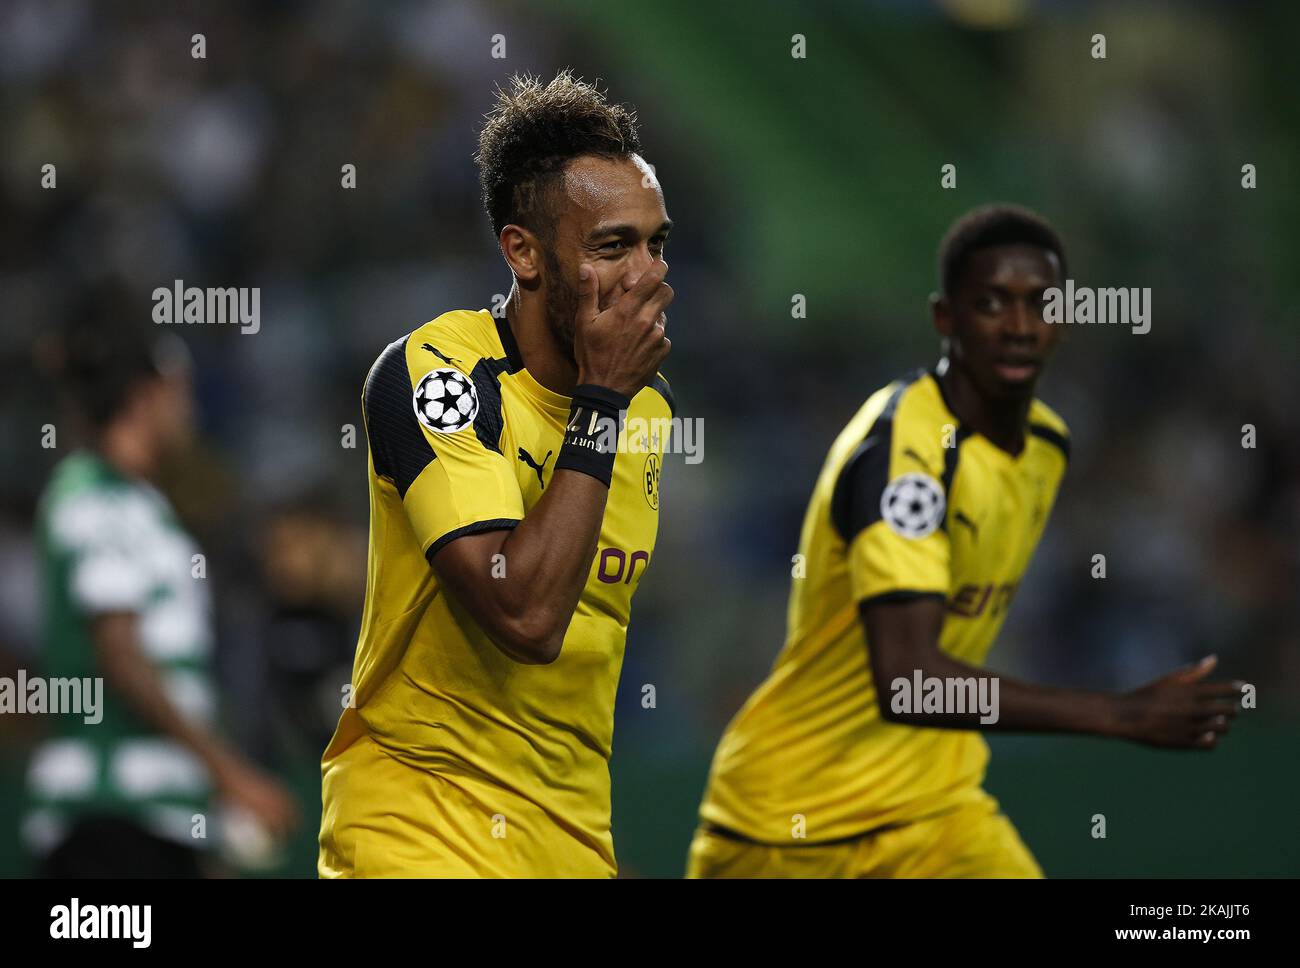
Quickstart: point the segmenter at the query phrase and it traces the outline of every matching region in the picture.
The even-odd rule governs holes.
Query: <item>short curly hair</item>
[[[1005,203],[998,203],[978,207],[959,217],[948,230],[939,247],[938,268],[940,291],[945,296],[951,296],[960,281],[972,254],[977,250],[1002,245],[1023,243],[1039,247],[1057,256],[1063,278],[1068,270],[1064,246],[1058,234],[1040,214],[1022,206]]]
[[[481,131],[476,159],[479,168],[483,202],[495,236],[508,224],[519,224],[549,240],[554,226],[556,192],[568,161],[584,155],[619,158],[641,153],[635,112],[626,106],[608,103],[603,93],[565,69],[544,85],[539,78],[516,74],[504,89],[498,86],[496,103]]]

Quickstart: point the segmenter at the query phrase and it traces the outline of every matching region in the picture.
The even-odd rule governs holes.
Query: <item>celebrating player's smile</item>
[[[634,116],[565,71],[548,84],[517,78],[501,95],[481,134],[479,156],[485,206],[514,281],[502,319],[485,310],[448,312],[389,345],[371,369],[362,395],[370,455],[371,530],[366,602],[353,673],[352,696],[324,758],[319,871],[324,876],[610,876],[616,869],[610,826],[609,774],[614,702],[633,594],[653,553],[658,521],[658,477],[644,474],[646,461],[663,453],[663,437],[611,449],[606,430],[620,418],[671,418],[672,396],[657,368],[668,352],[665,310],[673,298],[662,255],[670,226],[658,181],[641,156]]]
[[[941,291],[933,300],[933,319],[947,349],[938,366],[900,379],[874,393],[837,439],[823,467],[805,517],[800,544],[807,575],[793,581],[787,640],[771,674],[732,721],[717,750],[689,859],[691,876],[1041,876],[1038,864],[982,785],[989,750],[977,729],[1089,733],[1175,748],[1212,748],[1237,710],[1241,684],[1206,682],[1212,658],[1123,696],[1043,687],[997,677],[982,666],[1043,530],[1069,457],[1068,431],[1060,418],[1032,395],[1037,378],[1061,331],[1042,320],[1043,292],[1065,278],[1064,250],[1054,230],[1024,209],[998,205],[973,212],[956,222],[940,248]],[[996,699],[990,706],[950,708],[931,698],[964,695]],[[912,686],[919,681],[958,685],[927,693],[925,703]]]

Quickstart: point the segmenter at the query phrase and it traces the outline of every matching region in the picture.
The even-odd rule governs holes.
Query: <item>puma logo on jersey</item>
[[[459,366],[459,360],[446,356],[429,343],[426,342],[422,344],[422,349],[429,351],[450,366]]]
[[[972,537],[972,541],[978,542],[978,525],[958,510],[955,514],[954,519],[956,522],[965,526],[970,530]]]
[[[543,477],[543,471],[548,460],[551,458],[553,451],[549,450],[539,465],[532,457],[522,446],[518,448],[518,459],[525,463],[536,471],[540,484],[544,490],[545,484]]]

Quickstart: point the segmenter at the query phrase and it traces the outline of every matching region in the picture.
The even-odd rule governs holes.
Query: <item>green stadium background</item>
[[[338,447],[338,425],[356,419],[361,379],[382,345],[447,308],[487,305],[507,284],[478,203],[470,153],[493,83],[518,70],[548,75],[567,65],[635,106],[674,221],[671,378],[682,415],[705,419],[705,461],[665,463],[660,540],[635,604],[615,725],[614,839],[625,876],[680,876],[711,751],[728,719],[767,670],[781,642],[790,564],[804,503],[830,440],[869,392],[900,373],[933,360],[937,346],[926,312],[937,240],[954,216],[984,201],[1020,201],[1048,215],[1067,241],[1073,277],[1091,285],[1152,287],[1153,331],[1139,338],[1119,327],[1072,330],[1039,393],[1072,424],[1075,456],[1053,520],[989,663],[994,669],[1052,683],[1122,690],[1214,651],[1224,672],[1257,684],[1260,701],[1213,755],[1169,754],[1095,740],[1051,737],[996,738],[988,783],[1050,875],[1300,875],[1300,840],[1292,830],[1300,786],[1300,653],[1296,526],[1300,516],[1300,426],[1296,406],[1300,195],[1295,4],[996,3],[662,3],[188,4],[15,4],[1,33],[0,182],[3,415],[0,419],[0,672],[39,667],[31,535],[33,504],[55,458],[37,443],[54,404],[33,349],[83,298],[103,291],[132,306],[180,272],[199,285],[263,285],[264,333],[184,331],[199,364],[204,443],[169,479],[169,492],[211,556],[218,607],[226,723],[239,742],[298,791],[307,824],[273,875],[312,876],[322,708],[291,708],[262,645],[291,602],[275,601],[267,522],[295,513],[355,563],[366,507],[362,458]],[[335,691],[361,608],[354,578],[314,578],[305,601],[336,654],[298,694]],[[10,715],[0,721],[0,874],[25,870],[18,837],[24,759],[42,724]],[[60,162],[58,199],[38,190],[40,164]],[[338,190],[339,164],[358,164],[358,191]],[[190,35],[207,34],[207,61],[189,58]],[[1108,578],[1089,577],[1095,553],[1107,555]],[[1257,427],[1258,448],[1241,448],[1242,425]],[[1091,837],[1094,814],[1106,815],[1107,839]],[[807,318],[791,318],[794,295],[806,297]],[[941,166],[952,164],[957,187],[941,188]],[[643,685],[655,685],[656,708],[641,707]],[[1242,188],[1244,164],[1256,168],[1258,187]]]

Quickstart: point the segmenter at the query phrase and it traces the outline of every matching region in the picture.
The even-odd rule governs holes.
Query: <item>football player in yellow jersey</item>
[[[982,666],[1046,523],[1068,459],[1069,437],[1063,420],[1033,396],[1035,383],[1061,331],[1042,320],[1044,291],[1065,279],[1065,253],[1057,235],[1038,215],[1014,206],[989,206],[958,219],[940,247],[940,293],[932,298],[933,318],[947,350],[937,368],[900,378],[872,395],[832,446],[809,504],[799,545],[805,574],[793,580],[786,642],[770,675],[731,722],[716,752],[688,861],[689,876],[925,877],[929,876],[1036,877],[1041,869],[982,784],[989,750],[979,730],[1059,731],[1111,736],[1166,747],[1212,749],[1236,710],[1240,684],[1207,682],[1213,657],[1123,696],[1049,688],[997,676]]]
[[[324,757],[319,874],[335,876],[611,876],[617,871],[610,827],[609,773],[614,703],[633,594],[652,558],[658,524],[658,474],[674,403],[658,366],[668,352],[665,309],[673,297],[662,256],[670,224],[655,174],[641,157],[634,115],[565,71],[548,84],[518,77],[502,92],[482,131],[478,156],[485,206],[514,281],[501,320],[485,310],[448,312],[388,345],[367,376],[362,400],[368,441],[371,520],[367,592],[348,705]]]

